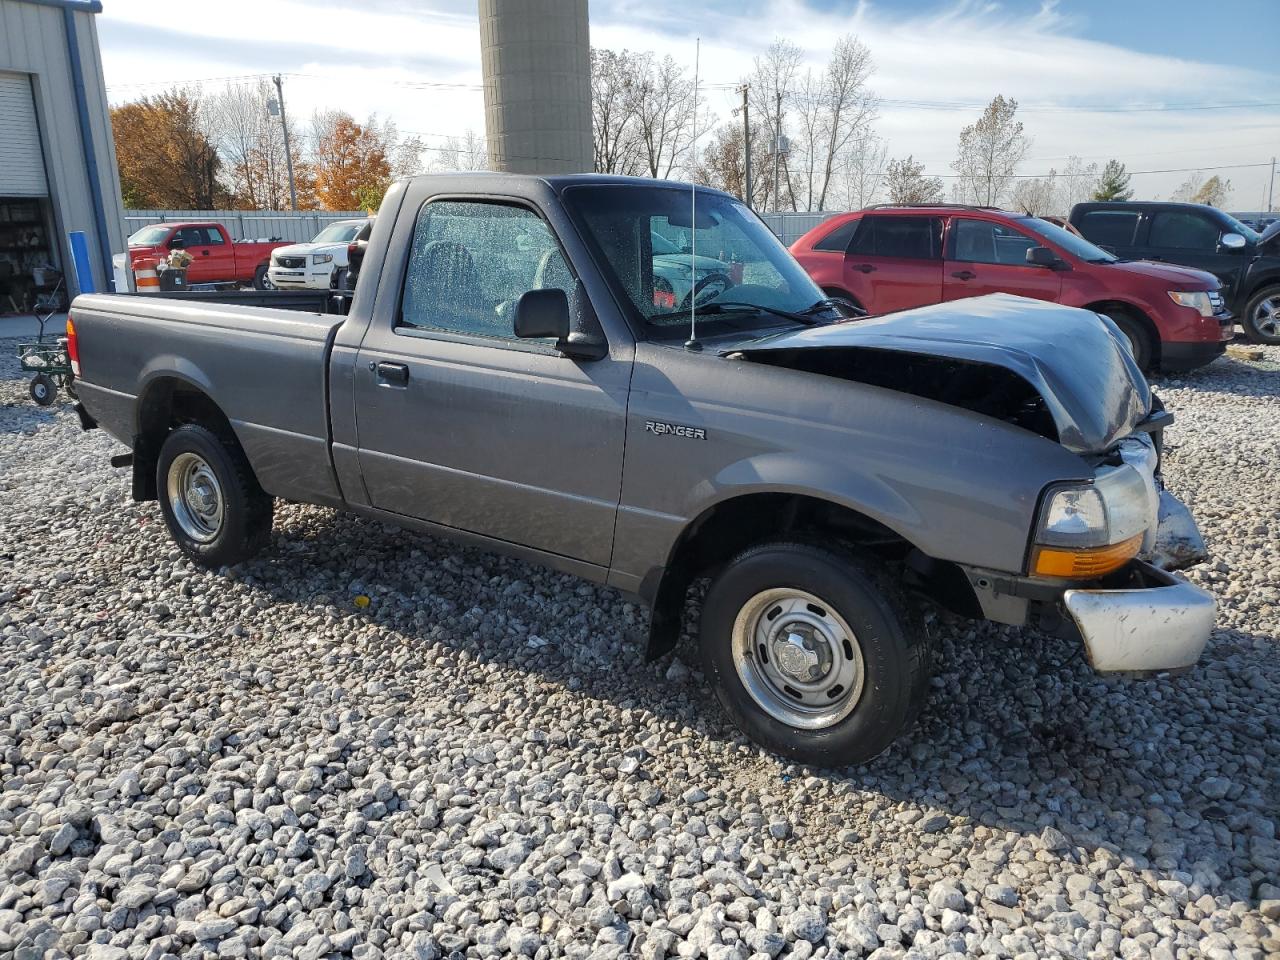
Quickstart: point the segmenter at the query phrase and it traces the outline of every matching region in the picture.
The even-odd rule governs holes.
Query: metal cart
[[[39,406],[48,406],[55,401],[59,385],[74,397],[74,378],[68,354],[66,336],[46,335],[45,327],[56,311],[52,311],[42,316],[37,314],[40,329],[36,342],[19,343],[18,356],[21,369],[34,374],[28,390],[31,398]]]

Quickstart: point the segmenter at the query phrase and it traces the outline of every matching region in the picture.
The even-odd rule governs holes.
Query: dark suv
[[[800,238],[790,250],[828,295],[850,299],[873,315],[919,306],[1000,292],[1081,307],[1108,316],[1127,337],[1141,369],[1187,370],[1218,358],[1233,335],[1234,323],[1223,307],[1219,281],[1207,272],[1164,264],[1124,262],[1077,235],[1046,220],[991,208],[940,205],[932,206],[881,206],[830,218]]]
[[[1125,259],[1159,261],[1205,269],[1221,279],[1226,306],[1238,317],[1247,336],[1256,343],[1280,344],[1280,224],[1272,224],[1260,233],[1215,207],[1200,204],[1165,202],[1094,202],[1075,205],[1069,220],[1086,238]]]

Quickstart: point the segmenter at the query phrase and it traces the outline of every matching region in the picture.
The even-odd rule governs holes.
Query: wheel
[[[189,423],[170,432],[161,448],[157,465],[157,488],[162,514],[173,539],[187,556],[200,565],[212,568],[236,564],[257,554],[267,543],[272,525],[273,499],[260,488],[243,453],[234,439],[225,439],[204,426]]]
[[[268,274],[268,267],[265,263],[256,268],[253,279],[253,285],[256,290],[274,290],[278,288],[270,281]]]
[[[692,303],[701,304],[712,300],[731,289],[734,285],[734,281],[728,276],[719,272],[708,274],[696,283],[681,301],[680,310],[689,309]]]
[[[1154,347],[1149,334],[1139,321],[1127,313],[1117,312],[1104,314],[1113,321],[1128,340],[1133,357],[1140,370],[1145,374],[1151,371],[1154,355]]]
[[[57,397],[57,386],[53,378],[47,374],[41,373],[34,376],[29,386],[29,393],[32,400],[40,406],[50,406]]]
[[[1242,326],[1247,337],[1252,342],[1272,345],[1280,344],[1280,287],[1273,286],[1259,291],[1251,298],[1246,306],[1242,320]]]
[[[884,751],[901,731],[914,722],[926,697],[930,665],[929,639],[916,610],[882,566],[850,554],[805,543],[779,542],[754,547],[737,556],[714,581],[706,596],[701,617],[700,644],[706,675],[725,710],[748,737],[769,750],[807,764],[828,767],[868,761]]]

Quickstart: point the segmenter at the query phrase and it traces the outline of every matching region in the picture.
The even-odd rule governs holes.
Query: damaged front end
[[[1149,674],[1183,670],[1196,662],[1212,629],[1216,609],[1212,594],[1172,574],[1208,558],[1204,542],[1188,509],[1164,488],[1159,468],[1163,431],[1173,420],[1154,397],[1114,324],[1087,311],[997,294],[880,318],[790,332],[739,346],[731,353],[750,360],[884,388],[957,407],[1013,425],[1053,441],[1081,458],[1081,476],[1049,485],[1043,492],[1023,569],[1016,574],[959,565],[985,618],[1018,626],[1029,622],[1081,641],[1090,664],[1101,673]]]

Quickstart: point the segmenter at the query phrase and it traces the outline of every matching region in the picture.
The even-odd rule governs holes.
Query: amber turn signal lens
[[[1052,547],[1037,547],[1033,557],[1032,573],[1039,576],[1073,579],[1097,579],[1120,568],[1137,554],[1141,547],[1143,535],[1139,534],[1119,543],[1102,547],[1085,549],[1068,549]]]

